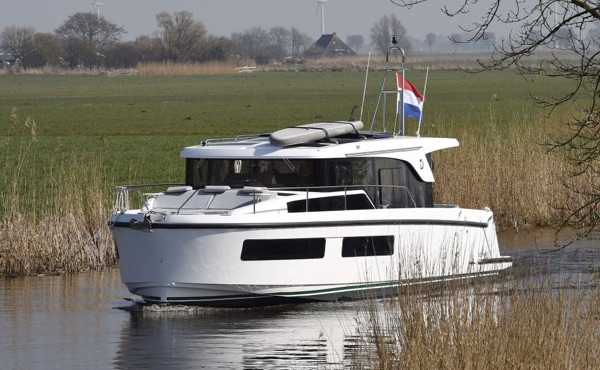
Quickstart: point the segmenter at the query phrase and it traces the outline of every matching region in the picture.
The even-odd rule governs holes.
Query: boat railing
[[[368,189],[374,189],[377,193],[383,189],[395,189],[400,190],[405,193],[409,202],[413,208],[417,207],[416,202],[408,187],[399,185],[338,185],[330,186],[325,185],[323,186],[310,186],[271,188],[267,189],[274,191],[301,191],[305,193],[307,201],[306,205],[308,209],[308,199],[311,199],[310,194],[325,192],[339,191],[343,192],[344,202],[344,210],[347,210],[347,205],[348,191],[353,190],[363,190],[371,203],[375,208],[373,200],[368,195]],[[388,208],[390,205],[381,205],[381,208]]]
[[[241,190],[252,197],[253,213],[256,213],[256,205],[261,202],[261,196],[266,192],[292,192],[298,194],[304,194],[304,211],[307,212],[311,211],[310,204],[318,199],[325,199],[331,197],[331,193],[335,192],[334,196],[341,196],[343,200],[343,207],[337,210],[362,209],[375,209],[375,204],[369,195],[371,189],[378,193],[384,189],[392,189],[401,190],[406,195],[407,203],[403,208],[417,207],[414,197],[406,186],[392,185],[325,185],[323,186],[279,187],[275,188],[253,187],[246,187],[242,189],[231,189],[234,190]],[[178,183],[157,183],[155,184],[125,185],[120,185],[115,187],[115,197],[112,215],[122,214],[131,209],[138,209],[134,204],[139,204],[141,209],[151,210],[151,206],[147,200],[159,194],[165,193],[165,187],[183,187],[184,184]],[[357,191],[362,191],[369,203],[371,207],[362,206],[358,208],[349,207],[349,197],[361,194]],[[379,208],[388,208],[390,204],[382,204]]]
[[[123,213],[131,209],[132,193],[133,193],[139,202],[136,204],[140,204],[147,209],[149,209],[148,199],[163,192],[165,187],[176,186],[180,186],[185,185],[180,183],[158,183],[154,184],[124,185],[115,186],[115,195],[113,209],[113,214]],[[156,192],[147,191],[143,192],[144,189],[151,190],[153,189],[160,190]]]
[[[223,143],[232,142],[232,144],[237,144],[237,142],[246,140],[250,140],[269,136],[269,133],[262,133],[258,134],[252,134],[238,135],[231,137],[222,137],[207,139],[201,142],[201,146],[208,146],[212,144],[219,143]]]

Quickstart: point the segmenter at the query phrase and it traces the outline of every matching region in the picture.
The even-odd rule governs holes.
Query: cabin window
[[[432,183],[428,183],[421,180],[409,164],[399,160],[389,159],[378,159],[375,163],[377,168],[378,182],[382,187],[379,194],[378,205],[380,207],[396,208],[417,207],[433,207],[433,188]]]
[[[433,183],[423,182],[409,164],[400,160],[385,158],[342,158],[340,159],[293,160],[275,159],[266,161],[253,159],[186,159],[186,183],[195,189],[211,185],[227,185],[233,188],[241,188],[245,186],[261,186],[279,188],[293,188],[322,187],[328,190],[363,189],[373,204],[378,208],[433,207]],[[353,209],[362,209],[366,207],[345,208],[332,204],[338,200],[315,200],[314,205],[309,203],[309,210]],[[291,204],[290,212],[306,211],[306,202]]]
[[[289,213],[310,212],[332,211],[347,210],[374,209],[374,206],[365,194],[353,194],[345,196],[337,196],[308,199],[308,209],[306,199],[288,202],[287,207]]]
[[[373,165],[373,159],[333,159],[328,161],[327,172],[326,178],[328,179],[327,185],[332,186],[347,186],[351,189],[363,189],[372,200],[376,199],[377,190],[376,187],[368,185],[375,185]]]
[[[394,251],[394,236],[361,236],[359,237],[346,237],[343,239],[342,250],[342,257],[357,257],[380,256],[393,255]]]
[[[329,165],[329,184],[339,186],[358,185],[364,185],[373,184],[372,160],[362,160],[330,160]]]
[[[250,239],[244,241],[242,250],[241,259],[245,261],[287,260],[306,259],[319,259],[324,257],[325,251],[325,238],[308,238],[304,239]]]
[[[187,159],[186,166],[186,184],[196,189],[211,185],[227,185],[233,188],[241,188],[245,186],[284,187],[313,186],[317,184],[314,160],[252,159]]]
[[[399,164],[399,168],[385,168],[379,170],[379,182],[382,186],[380,194],[382,207],[387,208],[394,208],[415,207],[416,205],[407,187],[406,171],[403,164]]]

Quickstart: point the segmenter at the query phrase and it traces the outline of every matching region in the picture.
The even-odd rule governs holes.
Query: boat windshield
[[[310,188],[316,191],[335,191],[348,188],[363,189],[377,208],[433,207],[433,191],[432,184],[421,180],[409,164],[400,160],[385,158],[363,158],[289,159],[206,159],[188,158],[186,164],[186,183],[195,189],[211,186],[225,185],[235,189],[250,186],[273,188]]]
[[[260,159],[188,159],[186,167],[186,183],[194,188],[200,188],[209,185],[227,185],[233,188],[240,188],[246,186],[281,187],[315,186],[316,182],[313,160],[297,160],[275,159],[270,160]]]

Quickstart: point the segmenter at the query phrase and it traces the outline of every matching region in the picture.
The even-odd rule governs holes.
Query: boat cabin
[[[262,158],[242,159],[186,158],[186,184],[194,189],[203,188],[207,186],[228,186],[232,188],[242,188],[246,186],[263,187],[274,189],[322,191],[349,190],[363,189],[376,208],[400,208],[433,207],[433,194],[432,183],[422,181],[408,163],[397,159],[375,157],[371,158],[281,159]]]

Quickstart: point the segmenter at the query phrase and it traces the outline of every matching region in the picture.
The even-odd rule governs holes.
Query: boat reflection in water
[[[123,328],[120,345],[113,364],[118,368],[163,367],[170,369],[207,367],[212,368],[241,368],[248,369],[279,368],[325,368],[329,366],[350,365],[353,353],[354,342],[358,340],[355,325],[359,307],[356,302],[335,303],[335,302],[298,305],[286,305],[264,308],[231,310],[182,306],[150,306],[138,305],[128,308],[130,320]]]

